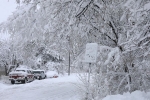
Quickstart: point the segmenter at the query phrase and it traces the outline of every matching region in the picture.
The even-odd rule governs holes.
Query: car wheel
[[[40,75],[39,80],[41,80],[41,76]]]
[[[35,77],[34,75],[34,79],[37,79],[36,75]]]
[[[11,80],[11,84],[15,84],[15,81],[13,80]]]
[[[46,78],[46,74],[44,78],[45,79]]]

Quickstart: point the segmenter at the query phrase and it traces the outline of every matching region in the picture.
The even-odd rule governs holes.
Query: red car
[[[9,79],[13,85],[14,84],[15,84],[16,81],[19,82],[23,83],[30,82],[34,80],[34,75],[31,69],[23,68],[18,68],[14,71],[12,73],[11,71],[9,75]]]

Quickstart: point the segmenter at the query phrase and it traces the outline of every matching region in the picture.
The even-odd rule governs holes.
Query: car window
[[[39,71],[33,71],[33,73],[38,74],[42,73]]]
[[[25,70],[15,70],[18,72],[25,72]]]
[[[32,74],[34,74],[32,70],[31,73]]]
[[[29,73],[31,73],[31,71],[29,70],[26,71]]]

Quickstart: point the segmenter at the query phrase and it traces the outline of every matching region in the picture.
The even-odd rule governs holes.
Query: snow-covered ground
[[[24,84],[15,84],[13,85],[9,84],[5,84],[1,82],[0,85],[0,100],[81,100],[83,96],[83,91],[80,86],[81,82],[79,81],[77,76],[75,75],[77,74],[73,74],[70,76],[63,76],[56,78],[49,78],[42,80],[36,80],[32,82]]]
[[[119,95],[113,95],[105,97],[103,100],[150,100],[150,92],[144,93],[146,92],[136,91],[135,92],[129,93],[124,93],[123,95],[117,94]]]
[[[71,74],[70,76],[64,75],[66,76],[61,76],[57,78],[49,78],[42,80],[36,80],[32,82],[24,84],[20,84],[20,83],[12,85],[10,84],[5,84],[1,82],[0,83],[0,100],[83,100],[84,96],[83,86],[81,82],[79,80],[77,74]],[[146,92],[136,91],[132,93],[124,93],[123,95],[117,94],[119,95],[111,95],[104,98],[101,100],[150,100],[150,92],[144,93]]]

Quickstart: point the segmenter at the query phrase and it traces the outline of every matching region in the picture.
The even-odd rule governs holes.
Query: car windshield
[[[18,72],[25,72],[25,70],[15,70]]]
[[[33,71],[33,73],[38,74],[42,73],[39,71]]]

